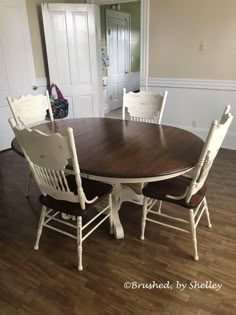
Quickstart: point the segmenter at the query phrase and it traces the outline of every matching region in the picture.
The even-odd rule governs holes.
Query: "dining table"
[[[141,205],[143,202],[142,187],[149,182],[164,180],[179,176],[193,169],[197,163],[204,144],[203,140],[196,135],[186,130],[172,126],[166,125],[107,118],[81,118],[57,120],[34,127],[36,129],[47,134],[58,132],[65,135],[68,127],[73,128],[81,175],[83,177],[109,183],[113,186],[112,198],[114,234],[117,239],[124,238],[124,231],[119,216],[119,211],[123,202],[128,201]],[[12,147],[15,152],[22,156],[24,156],[20,147],[15,137],[12,142]]]

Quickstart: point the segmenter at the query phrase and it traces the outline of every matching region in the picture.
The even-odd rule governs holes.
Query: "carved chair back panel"
[[[9,96],[7,99],[13,114],[15,120],[17,125],[23,127],[29,128],[40,124],[45,122],[46,115],[46,111],[48,110],[51,121],[53,121],[53,117],[49,97],[47,91],[45,95],[35,95],[37,96],[30,95],[22,96],[18,98],[12,100]]]
[[[225,109],[219,124],[217,121],[213,121],[210,129],[204,146],[196,168],[195,173],[189,188],[187,192],[186,199],[188,202],[191,198],[191,196],[201,189],[204,184],[212,165],[217,154],[223,142],[233,118],[233,116],[229,113],[230,109],[229,104]]]
[[[10,122],[13,128],[17,140],[22,148],[33,173],[36,181],[43,194],[48,194],[53,197],[60,200],[66,200],[72,202],[80,202],[82,209],[87,201],[83,190],[81,182],[79,165],[75,148],[72,147],[74,143],[73,130],[69,127],[67,137],[57,133],[49,135],[43,133],[37,130],[25,129],[21,129],[14,125],[14,121],[12,119]],[[70,174],[75,176],[76,189],[71,190],[67,177],[68,173],[66,167],[70,159],[72,161],[73,169]]]
[[[124,88],[123,101],[123,120],[125,115],[124,109],[127,108],[128,112],[131,117],[131,120],[137,121],[152,122],[156,122],[160,123],[161,117],[158,117],[162,115],[164,108],[167,95],[167,90],[163,96],[159,94],[153,94],[149,92],[142,91],[138,93],[134,93],[132,92],[126,93],[126,91]]]

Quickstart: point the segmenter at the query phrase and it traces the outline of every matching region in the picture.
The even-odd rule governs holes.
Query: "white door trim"
[[[149,71],[149,26],[150,0],[141,0],[141,41],[140,68],[140,89],[142,90],[146,90],[148,86],[147,81],[148,81]]]
[[[141,33],[140,44],[140,53],[141,51],[140,60],[140,86],[141,90],[146,90],[148,85],[147,83],[148,79],[149,57],[149,18],[150,4],[150,0],[140,0],[141,4],[141,30],[140,28]],[[121,3],[134,2],[139,0],[87,0],[87,3],[90,3],[100,5],[112,4]]]

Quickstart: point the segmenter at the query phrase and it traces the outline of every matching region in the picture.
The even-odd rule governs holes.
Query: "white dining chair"
[[[111,185],[80,177],[80,169],[74,139],[72,128],[68,128],[65,137],[58,133],[47,135],[37,130],[25,129],[21,129],[16,125],[14,119],[9,120],[17,140],[23,150],[37,184],[42,194],[39,198],[42,208],[34,249],[38,251],[39,245],[39,241],[44,227],[48,228],[77,240],[78,264],[78,270],[83,270],[82,259],[82,243],[89,235],[107,219],[109,218],[110,222],[110,231],[112,234],[112,201],[111,197],[112,187]],[[102,204],[99,213],[83,225],[83,219],[90,210],[102,200]],[[61,219],[59,215],[63,213],[76,217],[76,224]],[[53,221],[67,227],[65,230],[53,224]],[[67,169],[70,160],[71,162],[71,170]],[[68,232],[68,226],[74,233]]]
[[[41,124],[50,121],[54,121],[49,95],[47,90],[45,95],[40,94],[38,95],[23,95],[18,98],[12,99],[11,97],[7,97],[7,100],[11,109],[14,118],[16,123],[19,127],[26,128],[30,128]],[[48,110],[48,115],[46,114]]]
[[[30,128],[50,121],[54,121],[49,95],[47,90],[45,95],[40,94],[38,95],[23,95],[18,98],[12,99],[11,97],[7,97],[8,102],[14,118],[17,125],[21,128]],[[32,176],[30,170],[29,171],[25,196],[28,197],[29,193],[30,185]]]
[[[122,117],[125,121],[126,113],[126,109],[129,114],[132,121],[147,122],[152,123],[156,123],[160,124],[161,122],[165,106],[168,93],[169,92],[165,91],[163,96],[159,94],[154,94],[150,92],[143,91],[136,93],[130,92],[126,94],[126,89],[123,89],[123,98]]]
[[[228,105],[225,110],[219,123],[217,121],[213,121],[196,167],[195,167],[192,178],[188,175],[183,175],[172,179],[149,183],[144,187],[142,191],[144,198],[141,226],[141,240],[144,240],[146,221],[152,222],[166,227],[175,229],[182,232],[191,233],[193,242],[194,252],[194,259],[197,260],[199,259],[197,247],[197,238],[196,229],[204,212],[205,212],[209,229],[212,225],[211,224],[206,197],[207,186],[206,185],[206,181],[209,171],[225,137],[228,129],[232,121],[233,117],[230,111],[230,106]],[[157,201],[165,201],[187,209],[189,213],[189,219],[184,219],[164,213],[160,206],[156,207],[155,205]],[[168,223],[163,222],[164,219],[190,225],[190,230]]]

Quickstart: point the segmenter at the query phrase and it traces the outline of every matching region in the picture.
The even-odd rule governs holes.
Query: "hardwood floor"
[[[212,168],[208,182],[208,203],[213,227],[210,231],[206,226],[206,218],[202,219],[197,230],[200,261],[196,262],[192,259],[192,243],[189,235],[147,223],[145,242],[139,239],[141,206],[125,203],[119,213],[125,232],[125,239],[116,241],[108,232],[108,225],[104,224],[89,237],[83,245],[84,271],[80,272],[76,271],[76,242],[51,230],[44,229],[38,252],[33,250],[41,206],[38,201],[39,192],[35,184],[31,187],[29,200],[24,197],[25,183],[27,179],[27,169],[25,160],[11,151],[0,153],[0,315],[29,315],[122,314],[176,314],[185,315],[236,314],[235,292],[236,286],[236,231],[235,227],[236,217],[236,192],[235,188],[236,178],[236,151],[221,150]],[[172,285],[172,289],[154,288],[124,289],[124,282],[134,282],[152,285],[154,280],[156,284]],[[212,289],[191,289],[190,285],[194,282],[206,284],[223,284],[219,291]],[[173,213],[177,210],[173,205],[164,204],[164,209]],[[183,291],[176,288],[176,281],[187,286]],[[186,214],[181,207],[182,215]]]

